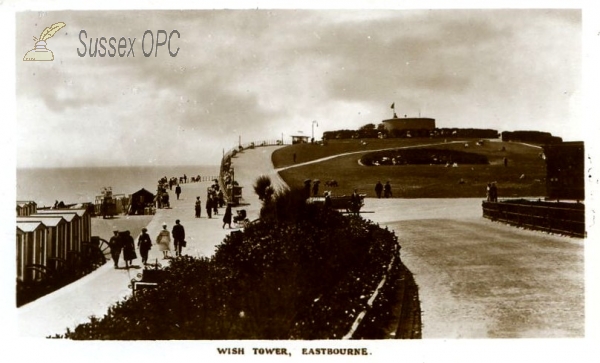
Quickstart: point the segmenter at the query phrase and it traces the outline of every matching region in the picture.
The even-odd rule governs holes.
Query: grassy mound
[[[274,154],[273,161],[280,160],[296,150],[302,150],[306,155],[297,152],[299,163],[301,157],[314,160],[324,153],[323,149],[331,148],[337,157],[316,163],[297,166],[280,171],[280,175],[291,188],[301,188],[305,179],[336,180],[339,186],[331,189],[335,195],[350,195],[355,188],[369,197],[375,197],[374,187],[377,182],[391,181],[393,197],[412,198],[455,198],[476,197],[485,198],[487,182],[496,181],[500,198],[542,196],[546,193],[545,183],[546,171],[545,161],[540,157],[541,149],[536,147],[517,143],[485,142],[479,147],[472,140],[465,149],[465,142],[455,143],[440,143],[435,145],[435,149],[476,153],[487,158],[490,164],[463,165],[453,168],[442,165],[383,165],[375,167],[362,166],[358,161],[366,154],[381,149],[416,148],[420,146],[432,147],[439,140],[425,139],[388,139],[386,140],[369,140],[367,145],[360,146],[359,140],[350,140],[350,146],[344,148],[345,144],[330,142],[327,146],[312,145],[294,145],[277,150]],[[358,147],[368,148],[368,150],[357,152]],[[504,157],[508,165],[504,166]],[[311,147],[314,152],[309,154]],[[341,155],[347,152],[352,154]]]

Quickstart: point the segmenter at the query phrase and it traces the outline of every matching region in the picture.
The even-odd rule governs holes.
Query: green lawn
[[[441,144],[434,148],[454,149],[487,155],[490,165],[460,165],[456,168],[439,165],[367,166],[359,165],[359,159],[371,150],[386,148],[427,145],[444,140],[434,139],[388,139],[386,140],[367,140],[367,145],[362,145],[356,140],[351,140],[344,143],[332,142],[327,146],[309,145],[295,145],[278,150],[272,157],[277,168],[283,166],[283,161],[297,152],[297,163],[346,152],[360,151],[360,147],[367,149],[360,153],[342,156],[318,163],[295,167],[280,172],[281,176],[290,187],[302,187],[304,179],[318,179],[322,181],[320,191],[326,190],[324,182],[328,180],[336,180],[340,187],[331,189],[335,195],[350,195],[355,187],[362,193],[366,193],[368,197],[375,197],[374,186],[378,180],[383,183],[390,181],[394,197],[411,198],[444,198],[485,197],[487,182],[497,181],[500,198],[531,196],[542,196],[546,195],[545,182],[545,162],[540,157],[541,149],[515,143],[493,142],[485,142],[483,146],[476,146],[474,141],[469,142],[469,147],[465,149],[464,144]],[[508,167],[503,166],[503,157],[508,158]],[[464,184],[458,183],[463,178]]]

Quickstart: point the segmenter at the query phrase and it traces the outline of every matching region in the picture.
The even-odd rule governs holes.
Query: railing
[[[225,191],[227,190],[225,180],[227,172],[228,174],[232,170],[231,166],[231,159],[235,157],[238,153],[243,151],[247,149],[253,149],[257,147],[272,146],[276,146],[291,145],[291,143],[282,141],[280,138],[276,140],[269,140],[255,141],[243,144],[239,144],[238,146],[232,148],[223,155],[221,162],[220,169],[220,173],[218,179],[220,188]],[[235,175],[232,175],[233,180],[235,181]],[[226,199],[228,198],[226,192],[225,194]]]
[[[489,202],[485,201],[482,204],[483,216],[494,221],[499,221],[526,228],[545,231],[552,233],[557,233],[581,238],[585,237],[585,209],[582,204],[578,204],[568,205],[567,203],[535,202],[520,200],[514,201]]]

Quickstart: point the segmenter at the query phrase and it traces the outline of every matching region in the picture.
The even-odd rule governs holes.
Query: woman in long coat
[[[159,251],[163,251],[163,259],[165,259],[169,258],[169,254],[171,241],[170,233],[167,229],[167,225],[163,223],[163,230],[160,231],[156,239],[156,244],[158,245]]]
[[[135,243],[133,238],[128,230],[124,232],[123,243],[123,255],[125,262],[126,268],[131,267],[132,261],[137,258],[135,250]]]

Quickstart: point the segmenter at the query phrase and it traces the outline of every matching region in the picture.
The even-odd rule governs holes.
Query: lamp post
[[[313,120],[312,123],[312,134],[311,143],[314,143],[314,128],[315,124],[316,124],[318,128],[318,122],[315,120]]]

